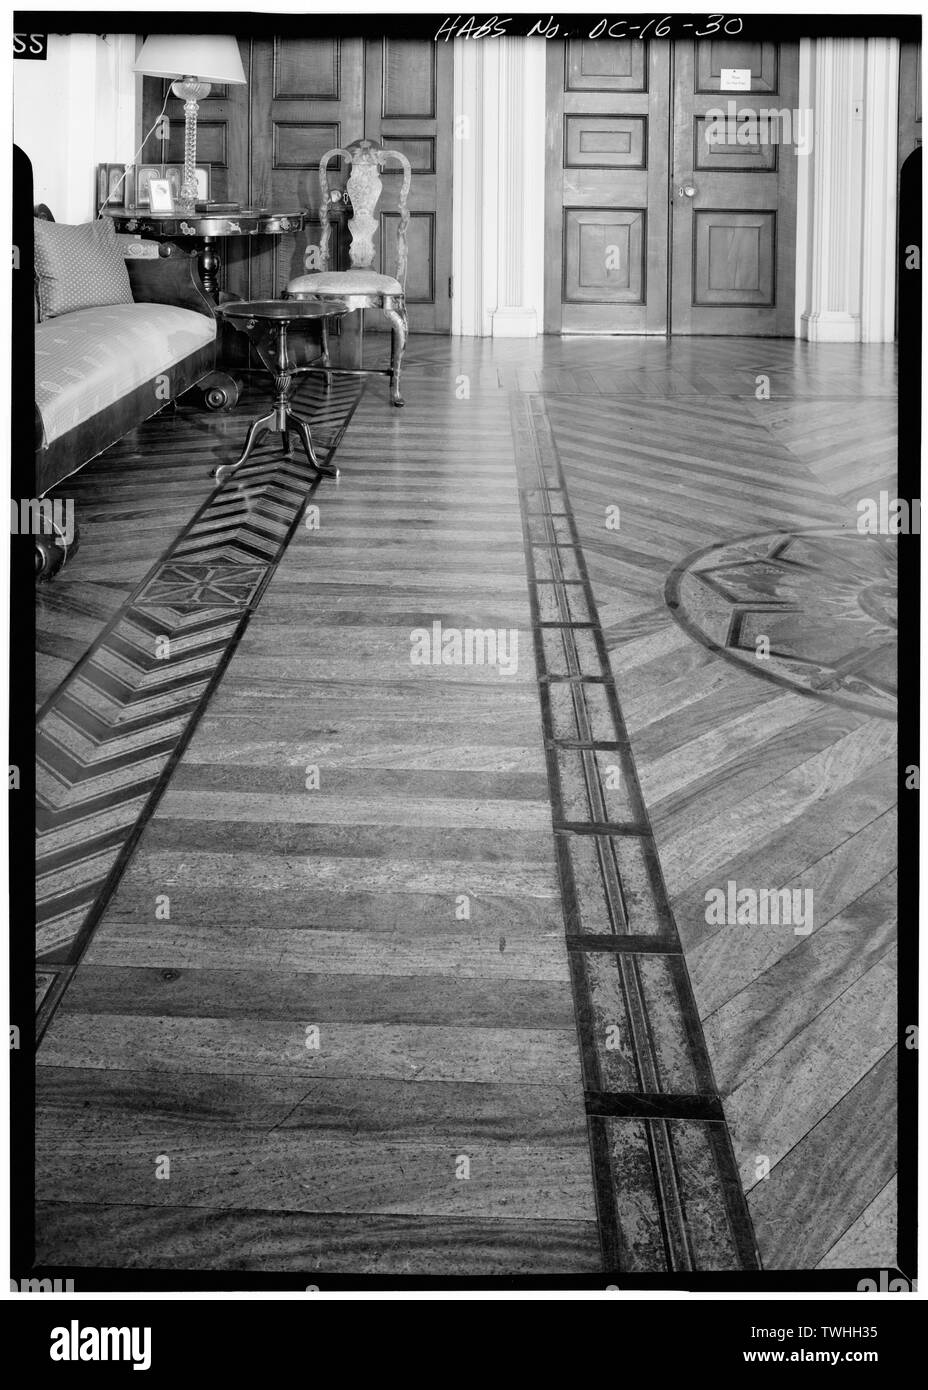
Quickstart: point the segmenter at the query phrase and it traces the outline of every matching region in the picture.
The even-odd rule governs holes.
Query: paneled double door
[[[245,298],[274,296],[303,270],[306,247],[320,242],[319,164],[324,152],[366,136],[404,153],[412,165],[407,292],[410,328],[421,333],[450,331],[452,113],[451,46],[411,40],[315,39],[282,36],[239,41],[247,85],[214,88],[200,106],[198,125],[198,162],[210,167],[210,194],[213,199],[285,210],[308,209],[305,230],[276,237],[230,238],[217,247],[223,259],[221,288]],[[392,162],[385,167],[379,208],[378,269],[394,275],[400,165]],[[146,147],[145,159],[182,164],[184,131],[182,103],[172,96],[168,103],[169,133],[159,148],[153,138]],[[160,110],[167,84],[146,77],[143,112],[148,129]],[[347,268],[348,230],[343,226],[334,238],[333,270]],[[330,185],[344,185],[350,170],[331,160],[328,167]],[[380,328],[380,315],[368,314],[368,330]]]
[[[547,115],[545,327],[548,332],[649,333],[792,336],[794,331],[795,233],[798,141],[811,135],[797,115],[798,45],[702,39],[698,41],[570,41],[549,46],[547,64]]]

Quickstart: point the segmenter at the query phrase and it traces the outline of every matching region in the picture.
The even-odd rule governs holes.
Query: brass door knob
[[[678,187],[678,196],[683,197],[692,198],[696,195],[697,189],[693,184],[688,183]]]

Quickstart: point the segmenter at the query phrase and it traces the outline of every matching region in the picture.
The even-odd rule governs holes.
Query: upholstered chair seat
[[[338,272],[318,272],[298,277],[289,283],[288,292],[292,295],[310,295],[326,291],[334,293],[342,297],[353,294],[403,295],[403,287],[396,278],[370,270],[356,268]]]

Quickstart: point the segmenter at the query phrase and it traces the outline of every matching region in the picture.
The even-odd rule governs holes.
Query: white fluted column
[[[528,220],[527,189],[531,139],[534,132],[545,127],[543,107],[540,120],[533,124],[528,99],[527,62],[529,45],[525,39],[503,38],[498,43],[498,147],[498,219],[497,228],[498,252],[497,303],[491,314],[493,337],[531,337],[537,334],[539,325],[536,306],[528,302],[525,281],[529,239],[533,229]],[[536,233],[543,227],[543,217],[533,225]]]
[[[478,137],[480,119],[479,96],[482,86],[483,44],[455,41],[453,55],[454,102],[453,107],[452,256],[453,286],[451,332],[456,335],[483,336],[489,332],[489,323],[485,321],[482,260],[483,170]]]
[[[861,337],[864,342],[892,341],[895,330],[895,308],[898,118],[899,42],[893,38],[867,39],[865,85],[863,228],[861,279]]]
[[[828,38],[815,42],[811,91],[814,115],[810,204],[808,302],[800,320],[804,336],[813,341],[860,341],[860,259],[862,230],[863,158],[864,40]]]
[[[482,336],[519,337],[536,336],[543,322],[544,250],[544,199],[545,51],[543,39],[502,39],[478,43],[455,42],[455,129],[453,210],[455,291],[452,306],[452,332]]]

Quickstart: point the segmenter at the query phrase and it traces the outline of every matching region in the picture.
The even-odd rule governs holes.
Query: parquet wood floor
[[[895,1103],[893,1073],[896,785],[894,725],[763,682],[728,666],[675,625],[663,599],[666,570],[691,550],[769,528],[855,525],[858,499],[895,491],[895,401],[882,347],[864,370],[860,348],[833,354],[861,365],[852,375],[796,344],[762,345],[744,376],[746,400],[731,396],[729,380],[714,394],[704,372],[699,400],[659,398],[659,388],[639,399],[546,396],[667,882],[766,1268],[828,1266],[834,1244],[849,1252],[859,1240],[885,1264],[894,1262],[894,1211],[885,1193],[893,1178]],[[765,926],[706,926],[705,893],[732,880],[743,886],[814,889],[815,931],[803,937]],[[804,364],[794,399],[778,402],[776,389],[787,389],[781,359],[799,356]],[[754,399],[753,378],[765,367],[774,385],[770,402]],[[713,343],[705,352],[721,373],[733,345]],[[610,504],[622,507],[620,535],[606,532],[603,519]]]
[[[857,498],[892,484],[895,371],[891,349],[722,340],[492,342],[417,338],[410,344],[404,411],[390,410],[382,382],[370,384],[338,453],[343,478],[318,490],[318,529],[298,528],[101,919],[38,1053],[38,1261],[51,1265],[433,1274],[594,1273],[603,1267],[535,672],[510,401],[530,397],[551,426],[643,792],[765,1268],[894,1264],[893,985],[895,772],[892,722],[760,678],[691,639],[664,600],[668,573],[692,551],[763,531],[852,525]],[[47,698],[210,490],[205,467],[255,409],[247,399],[232,418],[179,415],[152,422],[81,474],[74,487],[84,540],[72,566],[39,597],[38,686]],[[760,927],[706,926],[705,891],[730,880],[757,887],[815,887],[815,930],[806,936]],[[519,669],[410,665],[410,632],[440,618],[444,627],[517,629]],[[618,532],[604,524],[610,506],[622,511]],[[755,397],[759,375],[769,378],[770,400]]]

